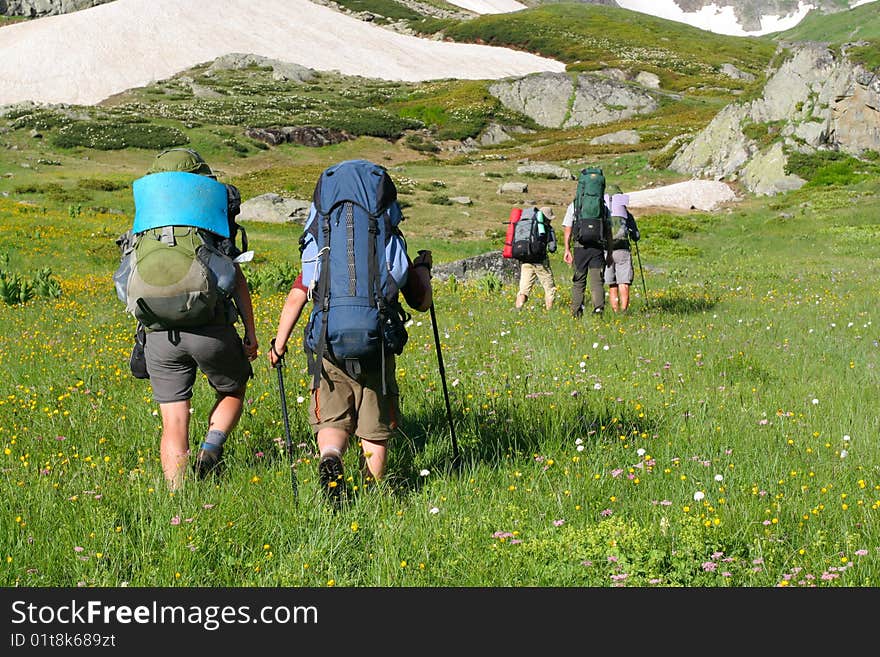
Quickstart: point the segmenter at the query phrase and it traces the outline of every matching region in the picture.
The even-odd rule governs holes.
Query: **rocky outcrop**
[[[469,281],[479,279],[491,274],[497,277],[505,283],[511,283],[519,279],[519,262],[510,258],[504,258],[500,250],[481,254],[449,263],[439,264],[434,265],[432,269],[432,277],[441,281],[446,281],[453,275],[457,281]]]
[[[292,143],[303,146],[318,147],[337,144],[353,139],[347,132],[316,126],[299,126],[293,127],[287,126],[279,128],[250,128],[244,131],[246,136],[273,146],[283,143]]]
[[[795,151],[810,152],[820,149],[838,150],[857,156],[867,150],[880,151],[880,80],[876,74],[850,62],[844,54],[835,53],[824,44],[806,43],[794,46],[791,55],[768,80],[761,99],[728,105],[693,140],[678,151],[670,164],[671,169],[698,177],[734,180],[741,178],[749,191],[760,194],[775,194],[802,186],[806,181],[786,173],[787,154]]]
[[[515,171],[519,174],[531,175],[540,177],[567,180],[573,180],[574,176],[569,169],[561,166],[545,162],[537,162],[520,165]]]
[[[628,145],[632,145],[640,143],[640,137],[638,132],[634,130],[623,130],[609,133],[598,136],[590,140],[590,145],[621,144]]]
[[[243,53],[229,53],[214,60],[206,71],[205,75],[210,76],[218,71],[227,70],[239,70],[255,66],[272,69],[272,76],[275,81],[307,82],[313,79],[316,71],[294,63],[277,60],[258,55]]]
[[[284,223],[295,222],[303,224],[308,215],[310,201],[283,197],[274,193],[268,193],[249,199],[241,204],[240,213],[237,219],[242,222],[255,221],[253,222]]]
[[[568,128],[589,126],[623,120],[639,114],[647,114],[657,109],[657,100],[644,88],[608,77],[583,73],[573,78],[564,72],[548,73],[534,74],[517,78],[506,78],[490,85],[489,90],[502,104],[533,119],[539,125],[549,128]]]
[[[113,0],[0,0],[0,14],[8,16],[22,16],[30,18],[36,18],[51,15],[64,14],[106,3]]]

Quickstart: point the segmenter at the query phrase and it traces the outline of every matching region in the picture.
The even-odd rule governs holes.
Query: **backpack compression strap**
[[[307,351],[308,367],[313,376],[312,389],[316,390],[319,386],[320,376],[323,369],[323,359],[326,346],[327,327],[329,310],[329,267],[330,263],[329,254],[329,248],[324,247],[319,254],[320,273],[315,286],[317,297],[315,303],[320,303],[322,312],[322,318],[317,345],[314,352]],[[319,214],[325,245],[329,245],[330,233],[330,215]]]

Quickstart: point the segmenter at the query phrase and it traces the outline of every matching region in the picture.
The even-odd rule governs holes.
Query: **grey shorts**
[[[254,374],[251,365],[247,358],[242,341],[234,326],[213,326],[183,331],[157,331],[146,334],[145,356],[155,403],[166,403],[191,399],[198,369],[206,375],[210,385],[220,393],[229,394],[245,388],[248,380]],[[171,340],[179,335],[179,340],[176,344]]]
[[[612,253],[614,264],[605,268],[604,279],[605,284],[622,284],[631,285],[634,278],[634,274],[631,251],[626,249],[615,249]]]

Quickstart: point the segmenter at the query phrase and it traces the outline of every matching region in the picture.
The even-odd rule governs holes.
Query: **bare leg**
[[[620,284],[619,296],[620,298],[620,310],[625,311],[627,310],[629,303],[629,296],[630,286],[627,284]]]
[[[235,428],[242,414],[243,406],[243,401],[246,389],[245,387],[233,393],[218,393],[215,404],[209,415],[209,430],[214,429],[221,431],[228,435]]]
[[[616,284],[609,284],[609,298],[612,309],[615,313],[622,309],[626,309],[622,307],[622,294],[619,295],[619,287],[621,292],[624,286]]]
[[[363,439],[361,441],[363,461],[362,462],[365,467],[365,473],[372,477],[377,482],[383,478],[385,469],[387,456],[387,441],[370,441]]]
[[[165,479],[170,490],[177,490],[182,483],[189,455],[189,440],[190,400],[160,404],[160,408],[163,426],[160,447],[160,458]]]
[[[321,485],[325,493],[333,504],[337,505],[342,502],[345,495],[345,487],[343,467],[342,463],[344,454],[349,444],[349,435],[345,430],[334,427],[326,427],[318,430],[317,439],[320,456],[319,461],[319,476]]]
[[[318,431],[317,440],[319,452],[321,456],[332,454],[336,455],[341,459],[348,448],[349,436],[344,430],[333,427],[325,427]]]
[[[515,301],[515,307],[518,309],[522,307],[528,298],[527,295],[519,294],[518,294]]]

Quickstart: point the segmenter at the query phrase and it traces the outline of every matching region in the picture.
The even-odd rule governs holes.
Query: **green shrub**
[[[432,195],[428,197],[427,202],[434,205],[452,205],[452,201],[450,200],[448,195],[444,194],[437,193]]]
[[[96,178],[85,178],[79,180],[77,183],[77,187],[90,190],[99,191],[116,191],[129,188],[130,182],[125,182]]]
[[[341,130],[357,136],[370,136],[388,139],[397,139],[407,130],[417,129],[423,126],[417,121],[397,116],[384,109],[372,108],[365,108],[342,112],[336,112],[327,117],[325,123],[327,128]]]
[[[649,159],[648,163],[650,167],[657,170],[661,169],[665,169],[669,167],[679,150],[675,148],[668,148],[657,152]]]
[[[441,150],[433,141],[425,140],[420,134],[410,134],[405,138],[404,142],[407,147],[420,152],[437,152]]]
[[[64,115],[56,111],[42,108],[23,108],[25,109],[13,110],[5,115],[13,129],[25,129],[48,130],[65,126],[70,124],[71,120]]]
[[[423,15],[409,8],[405,4],[396,2],[393,0],[338,0],[336,3],[354,12],[368,12],[374,15],[377,23],[381,24],[399,20],[414,21],[420,21]]]
[[[62,148],[86,147],[101,150],[117,150],[131,147],[155,150],[184,145],[189,142],[188,137],[179,130],[171,127],[136,123],[116,123],[83,121],[70,124],[62,127],[52,141],[55,146]]]
[[[59,281],[52,276],[51,268],[42,268],[36,272],[32,278],[28,278],[17,273],[0,269],[0,299],[8,305],[13,305],[25,303],[37,297],[50,298],[56,298],[61,296],[61,287]],[[8,257],[4,253],[4,258],[0,262],[8,263]]]
[[[874,161],[862,161],[848,154],[836,151],[817,151],[813,153],[793,152],[789,154],[786,166],[786,173],[796,175],[808,181],[809,186],[850,185],[880,174],[880,166]]]
[[[288,262],[283,262],[266,265],[248,272],[246,276],[249,289],[253,292],[268,294],[275,292],[286,292],[290,289],[298,274],[298,268]]]

